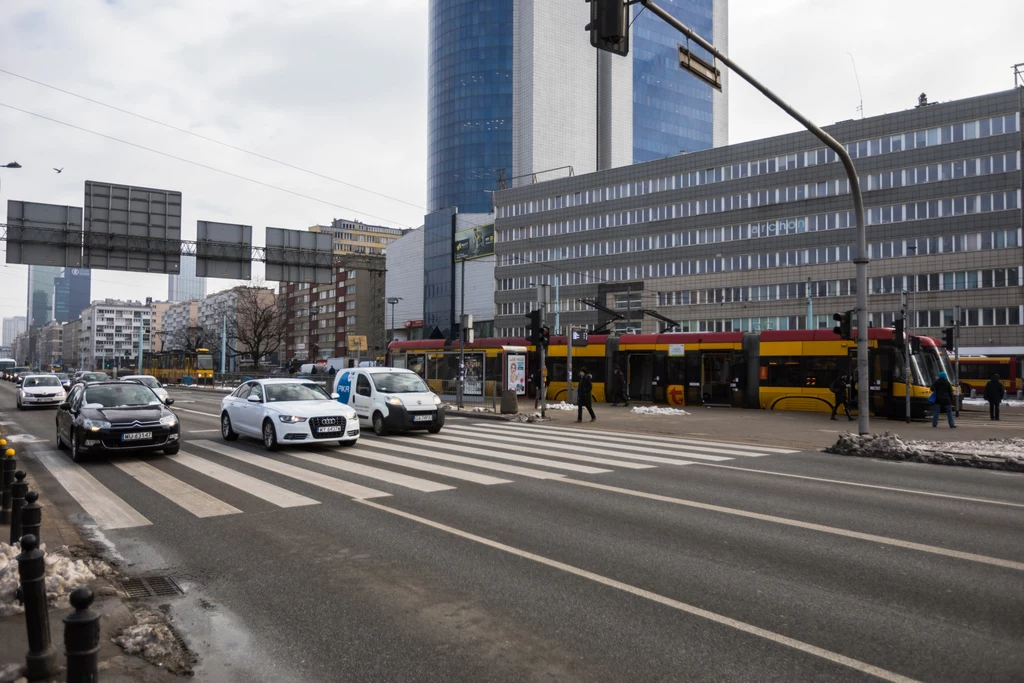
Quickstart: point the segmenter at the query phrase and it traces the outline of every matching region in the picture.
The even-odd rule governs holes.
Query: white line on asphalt
[[[220,415],[218,414],[213,414],[194,410],[181,408],[175,408],[175,412],[185,412],[219,419]]]
[[[303,452],[291,452],[287,455],[309,462],[315,463],[359,475],[388,482],[397,485],[423,492],[435,492],[445,490],[454,490],[455,487],[370,466],[349,462],[323,455]]]
[[[470,541],[478,543],[594,582],[713,622],[826,660],[893,683],[915,683],[912,679],[846,656],[692,605],[540,555],[464,531],[432,520],[370,501],[358,501],[363,504],[384,512],[392,514]]]
[[[215,442],[204,440],[199,440],[191,443],[234,459],[344,495],[350,496],[355,499],[366,498],[387,497],[391,494],[345,481],[309,470],[289,465],[274,459],[253,454],[247,451],[221,445]]]
[[[240,510],[174,477],[146,462],[136,459],[113,462],[116,467],[164,497],[200,518],[240,513]]]
[[[416,470],[429,472],[448,477],[485,485],[493,485],[510,483],[512,481],[491,476],[430,463],[426,463],[410,459],[382,454],[368,453],[364,451],[355,449],[348,449],[344,451],[340,449],[334,449],[339,453],[343,452],[347,455],[396,465]]]
[[[905,493],[989,504],[1024,508],[1024,504],[988,499],[978,498],[910,489],[836,480],[785,473],[709,463],[694,463],[709,467],[721,468],[768,475],[801,479],[850,486],[877,489]]]
[[[653,500],[774,523],[892,546],[1017,570],[1024,571],[1024,563],[954,550],[834,527],[704,503],[584,481],[564,478],[563,482]]]
[[[509,473],[537,479],[559,479],[566,475],[559,473],[554,473],[484,460],[459,456],[396,444],[394,439],[383,439],[378,442],[360,439],[359,448],[381,449],[395,451],[401,453],[451,462]]]
[[[477,448],[465,445],[454,446],[447,444],[438,444],[434,446],[451,448],[463,453],[542,466],[586,474],[606,473],[612,471],[583,465],[578,465],[547,459],[505,453],[500,451]],[[421,445],[425,442],[434,442],[436,438],[432,435],[425,438],[417,439],[417,443]]]
[[[151,522],[91,475],[80,465],[66,458],[63,453],[50,451],[37,451],[36,456],[67,491],[93,519],[101,530],[129,528],[150,525]]]
[[[319,501],[294,493],[286,489],[273,485],[251,476],[231,469],[181,450],[178,454],[166,458],[215,479],[220,482],[283,508],[287,508],[319,504]]]
[[[588,451],[591,449],[581,449],[570,443],[555,444],[560,450],[554,450],[550,448],[537,448],[522,445],[522,440],[514,443],[502,444],[496,444],[492,441],[489,445],[493,447],[512,449],[516,452],[529,453],[616,467],[627,469],[649,469],[653,466],[599,457],[566,453],[560,451],[568,446],[576,450]],[[471,443],[480,444],[482,435],[488,434],[487,430],[477,430],[469,428],[455,427],[448,427],[445,432],[456,432],[456,435],[437,434],[428,436],[428,440],[443,440],[467,444]],[[534,440],[530,438],[529,443],[536,444]]]

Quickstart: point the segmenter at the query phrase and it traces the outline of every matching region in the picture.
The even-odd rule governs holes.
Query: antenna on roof
[[[858,73],[853,55],[849,52],[847,52],[851,59],[851,64],[852,62],[858,89],[860,100],[860,105],[856,108],[860,113],[862,119],[864,116],[863,97]]]

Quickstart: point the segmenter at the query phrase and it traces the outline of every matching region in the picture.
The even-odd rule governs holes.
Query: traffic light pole
[[[959,381],[960,373],[960,365],[959,361],[960,351],[960,338],[959,340],[960,326],[961,308],[958,304],[954,310],[955,319],[954,322],[955,348],[955,385],[956,389],[954,395],[956,398],[956,416],[959,417],[960,407],[962,403],[961,386]]]
[[[905,402],[905,418],[907,423],[911,423],[911,363],[910,356],[909,331],[907,327],[907,291],[903,290],[901,297],[901,314],[903,326],[901,343],[903,348],[904,360]]]
[[[841,160],[848,176],[853,197],[857,227],[855,256],[857,300],[857,344],[858,432],[863,435],[869,434],[869,407],[870,389],[868,372],[869,366],[868,359],[867,271],[866,228],[864,218],[863,200],[856,171],[851,157],[841,144],[793,108],[709,43],[651,0],[638,0],[641,4],[668,24],[707,51],[772,101],[834,151]]]

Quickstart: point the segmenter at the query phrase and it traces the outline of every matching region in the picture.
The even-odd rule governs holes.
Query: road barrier
[[[0,524],[10,524],[11,520],[11,488],[13,483],[16,466],[15,453],[14,449],[9,448],[5,450],[0,469]],[[8,444],[5,439],[0,439],[0,449]]]
[[[9,541],[12,546],[16,544],[20,539],[22,535],[22,516],[21,512],[25,504],[25,498],[28,491],[28,485],[25,479],[26,475],[24,471],[19,470],[15,474],[15,481],[12,487],[12,501],[10,534]]]
[[[94,599],[93,591],[86,587],[74,589],[70,596],[70,603],[75,608],[75,612],[64,617],[64,642],[67,665],[66,683],[92,683],[98,680],[98,656],[100,640],[100,615],[89,609]]]
[[[21,522],[22,544],[24,544],[25,537],[30,535],[34,537],[38,545],[42,545],[41,530],[42,507],[38,502],[38,494],[34,491],[28,491],[25,496],[25,504],[21,510]]]
[[[45,584],[45,552],[39,548],[38,538],[32,534],[25,534],[21,540],[21,552],[16,558],[19,567],[21,598],[24,605],[29,651],[26,656],[26,677],[31,680],[37,680],[53,676],[57,669],[56,651],[50,641],[50,633]],[[31,492],[27,495],[32,496],[35,492]]]

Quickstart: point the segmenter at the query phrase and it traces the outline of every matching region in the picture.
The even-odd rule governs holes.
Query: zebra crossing
[[[400,495],[410,491],[420,494],[447,493],[463,486],[492,486],[512,483],[518,479],[556,480],[569,476],[604,475],[617,471],[637,471],[797,452],[783,448],[662,436],[548,426],[452,420],[439,435],[413,434],[382,438],[364,435],[355,447],[287,448],[269,455],[247,441],[231,443],[206,439],[187,440],[178,454],[146,458],[118,457],[78,465],[58,450],[36,450],[38,460],[91,517],[101,531],[150,526],[154,494],[198,519],[242,514],[248,510],[240,501],[251,497],[277,508],[302,508],[340,498],[362,500]],[[301,491],[320,490],[324,495],[297,493],[295,482],[301,482]],[[125,498],[135,501],[135,508]]]

